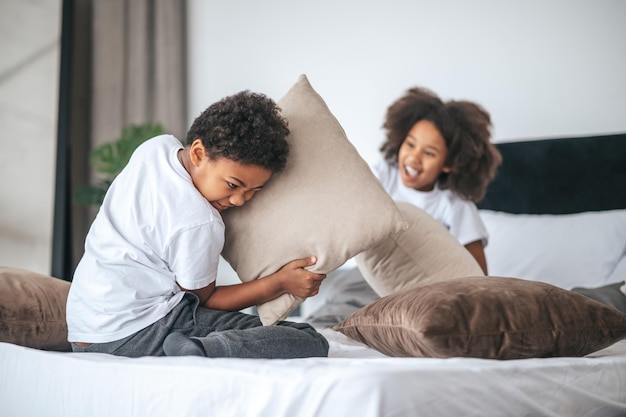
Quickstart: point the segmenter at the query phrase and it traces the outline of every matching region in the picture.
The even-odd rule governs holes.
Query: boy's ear
[[[195,139],[190,146],[190,157],[192,164],[196,166],[203,160],[206,155],[206,150],[200,139]]]
[[[442,168],[442,172],[446,173],[450,173],[452,170],[452,168],[447,166],[445,166]]]

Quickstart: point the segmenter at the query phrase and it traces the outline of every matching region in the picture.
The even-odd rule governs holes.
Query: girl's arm
[[[476,260],[483,271],[485,275],[488,275],[487,264],[483,246],[481,239],[473,242],[466,244],[465,247]]]

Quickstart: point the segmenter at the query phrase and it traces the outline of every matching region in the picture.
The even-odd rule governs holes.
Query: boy
[[[68,338],[75,352],[102,352],[131,357],[151,355],[193,355],[213,357],[284,358],[327,356],[328,342],[308,324],[282,322],[274,326],[262,326],[258,317],[241,313],[241,309],[268,301],[284,293],[305,297],[316,295],[324,276],[303,269],[316,263],[315,256],[292,261],[275,273],[264,278],[241,284],[219,287],[215,285],[219,258],[224,242],[224,225],[220,212],[234,206],[241,206],[261,190],[272,174],[284,168],[289,149],[285,139],[290,131],[275,102],[261,94],[243,91],[209,106],[193,123],[187,135],[185,148],[173,135],[163,135],[150,139],[137,148],[126,167],[114,180],[87,235],[84,254],[76,269],[67,302]]]

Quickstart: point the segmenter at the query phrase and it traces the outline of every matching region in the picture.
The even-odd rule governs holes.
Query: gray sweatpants
[[[324,357],[328,355],[328,343],[324,337],[308,324],[283,321],[271,326],[263,326],[258,316],[237,312],[214,310],[199,306],[199,299],[193,294],[187,292],[180,303],[167,315],[155,323],[132,335],[117,341],[106,343],[95,343],[86,348],[79,347],[72,343],[73,352],[98,352],[130,357],[151,356],[164,356],[162,345],[166,336],[172,333],[181,333],[187,336],[198,338],[211,357],[222,357],[284,359],[311,357]]]

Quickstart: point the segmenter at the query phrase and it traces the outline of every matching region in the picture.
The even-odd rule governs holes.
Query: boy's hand
[[[313,296],[317,294],[322,281],[326,278],[326,274],[319,274],[309,271],[303,268],[314,265],[317,261],[317,257],[312,256],[295,260],[282,267],[277,273],[280,277],[281,285],[286,292],[298,297],[305,298]]]

